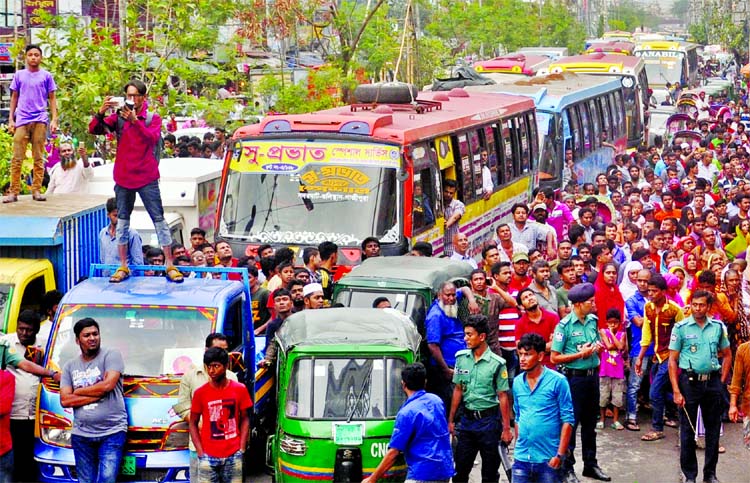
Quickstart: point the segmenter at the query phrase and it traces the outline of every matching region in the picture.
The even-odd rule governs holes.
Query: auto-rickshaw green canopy
[[[375,280],[380,281],[385,285],[390,280],[405,280],[431,288],[433,292],[437,292],[441,283],[447,280],[458,278],[468,278],[472,268],[468,263],[444,258],[405,256],[395,256],[393,257],[376,257],[367,259],[358,267],[349,274],[342,280],[345,285],[358,285],[358,281]]]
[[[415,352],[418,350],[421,338],[415,325],[409,317],[394,309],[368,309],[335,308],[331,309],[307,310],[294,314],[284,321],[275,338],[283,353],[296,346],[333,345],[386,345],[410,350]]]

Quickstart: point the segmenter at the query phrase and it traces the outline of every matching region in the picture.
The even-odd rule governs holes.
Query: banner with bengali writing
[[[315,163],[366,166],[385,168],[398,168],[400,164],[401,151],[399,146],[371,143],[341,142],[309,142],[294,140],[244,140],[235,148],[230,165],[230,169],[241,172],[274,173],[290,173],[298,171],[307,164]]]
[[[57,15],[57,0],[24,0],[24,5],[27,21],[27,27],[40,27],[44,26],[42,19],[40,16],[38,11],[44,11],[52,15]]]

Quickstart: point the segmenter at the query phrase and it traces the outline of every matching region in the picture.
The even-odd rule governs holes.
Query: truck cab
[[[48,342],[45,363],[47,367],[61,371],[66,362],[81,355],[72,330],[76,321],[89,316],[99,323],[103,347],[116,349],[122,354],[125,365],[123,385],[129,427],[120,478],[126,481],[185,481],[189,477],[188,426],[171,408],[177,401],[180,377],[192,364],[201,365],[206,335],[221,331],[228,337],[230,349],[250,362],[250,371],[240,362],[234,369],[253,397],[255,345],[252,329],[252,316],[246,271],[238,269],[180,267],[186,269],[220,274],[224,279],[188,277],[180,284],[171,283],[164,277],[135,275],[119,284],[110,284],[107,277],[93,276],[76,286],[64,296],[59,306]],[[71,431],[74,419],[73,409],[61,407],[58,384],[45,379],[40,388],[35,459],[39,462],[42,482],[76,481],[74,454],[71,445]],[[226,280],[228,273],[244,273],[243,282]],[[95,271],[114,268],[102,265],[93,267]],[[153,267],[132,267],[135,273]]]

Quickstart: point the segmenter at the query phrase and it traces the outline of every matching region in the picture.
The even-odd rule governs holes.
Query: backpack
[[[158,139],[154,147],[154,156],[158,165],[161,159],[164,148],[164,142],[163,138],[160,134]],[[118,143],[123,129],[125,121],[122,117],[118,116],[115,131]],[[146,115],[145,124],[146,127],[150,127],[153,120],[154,113],[149,111],[148,111]]]

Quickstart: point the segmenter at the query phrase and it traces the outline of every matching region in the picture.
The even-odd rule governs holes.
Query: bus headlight
[[[175,450],[183,450],[188,448],[189,438],[189,432],[188,423],[184,421],[179,421],[171,425],[167,431],[161,448],[166,451]]]
[[[295,456],[304,456],[306,453],[306,443],[302,440],[295,439],[285,435],[280,439],[280,450],[285,453]]]

